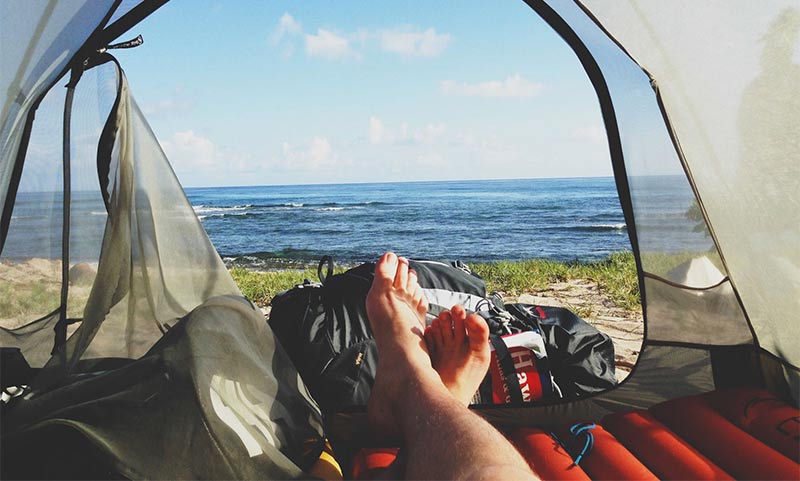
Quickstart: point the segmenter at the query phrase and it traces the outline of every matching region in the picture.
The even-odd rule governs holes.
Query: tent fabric
[[[0,321],[0,345],[19,347],[27,360],[40,369],[28,386],[3,409],[3,445],[46,436],[53,426],[64,426],[82,435],[108,456],[116,470],[124,476],[155,478],[297,478],[322,449],[322,414],[282,348],[275,341],[260,311],[243,297],[205,233],[155,137],[130,92],[124,73],[107,53],[94,59],[64,103],[63,89],[52,89],[46,99],[43,92],[75,61],[71,58],[112,14],[108,9],[96,18],[97,4],[63,3],[76,9],[68,12],[52,1],[43,12],[25,11],[27,21],[14,31],[4,15],[1,31],[32,38],[27,54],[32,65],[47,65],[48,73],[20,74],[27,85],[3,75],[3,86],[19,89],[3,118],[3,191],[17,194],[4,199],[11,215],[9,242],[3,246],[0,272],[22,274],[21,292],[8,292],[34,305],[31,311]],[[13,150],[20,145],[19,121],[42,104],[29,137],[34,141],[19,159]],[[24,60],[4,53],[3,61],[25,73]],[[62,345],[53,333],[66,324],[67,338]],[[57,29],[43,38],[43,24]],[[40,306],[48,295],[57,306]],[[33,449],[23,455],[36,458],[42,454]],[[42,44],[51,46],[42,53],[32,48]],[[53,16],[69,25],[48,23]],[[62,156],[62,139],[70,149]]]
[[[645,277],[645,287],[648,297],[648,319],[653,319],[648,324],[648,341],[678,341],[697,344],[723,346],[730,345],[751,344],[753,335],[744,322],[730,323],[730,319],[741,319],[742,313],[729,281],[703,289],[693,289],[672,285],[655,278]],[[682,309],[677,306],[692,306],[692,309]],[[715,336],[709,333],[716,329]]]
[[[36,121],[31,131],[29,148],[15,201],[14,209],[0,264],[0,275],[8,285],[6,297],[20,301],[21,307],[15,312],[0,308],[0,333],[3,346],[20,346],[31,366],[42,367],[49,359],[53,344],[53,328],[59,317],[58,307],[60,303],[63,212],[63,171],[58,165],[60,158],[65,89],[55,87],[45,97],[37,110]],[[117,73],[109,63],[85,73],[75,92],[72,116],[71,189],[69,247],[70,265],[73,266],[66,311],[68,318],[81,318],[94,280],[107,218],[107,212],[97,188],[97,144],[100,130],[111,109],[117,88]],[[47,316],[38,323],[12,330],[6,330],[42,317]],[[7,319],[13,314],[17,319]]]
[[[662,279],[687,259],[704,257],[720,259],[715,245],[702,220],[694,221],[689,214],[696,200],[690,185],[687,181],[663,120],[650,79],[574,1],[547,2],[577,34],[598,66],[608,90],[606,109],[616,122],[621,146],[620,158],[630,190],[620,192],[620,196],[630,196],[633,222],[627,227],[635,232],[635,242],[641,263],[642,275]],[[641,285],[648,336],[650,332],[678,334],[657,339],[666,342],[684,342],[684,328],[673,328],[672,323],[675,319],[697,319],[705,322],[690,321],[692,341],[704,345],[720,345],[719,334],[722,329],[732,329],[737,332],[749,330],[745,316],[739,307],[734,291],[716,288],[713,292],[696,290],[692,296],[681,295],[682,287],[659,283],[656,290],[649,288],[653,283],[646,281]],[[726,306],[724,318],[708,316],[708,306]],[[751,336],[735,336],[740,343],[753,343]],[[674,314],[667,317],[657,315],[664,312]],[[720,263],[720,271],[725,275],[725,267]],[[715,284],[694,287],[713,288]]]
[[[0,203],[4,213],[9,200],[9,189],[15,167],[19,167],[16,160],[30,114],[42,96],[57,78],[61,76],[75,53],[81,48],[88,37],[107,20],[116,2],[110,0],[94,1],[61,1],[52,0],[45,2],[0,2],[0,17],[2,21],[0,32],[0,62],[3,66],[0,78],[0,94],[2,98],[2,111],[0,117]],[[5,240],[0,236],[0,252]]]
[[[795,93],[800,80],[800,10],[793,1],[746,2],[733,9],[723,3],[682,1],[666,2],[611,2],[596,0],[581,0],[599,22],[653,78],[692,183],[732,283],[747,314],[760,347],[788,363],[795,388],[798,382],[800,323],[796,317],[800,309],[800,249],[796,249],[800,233],[800,199],[797,195],[800,151],[800,99]]]
[[[288,479],[300,477],[308,464],[297,447],[307,440],[321,440],[322,429],[318,411],[295,371],[285,364],[285,353],[275,343],[258,310],[240,296],[224,296],[210,299],[177,324],[144,356],[118,369],[96,372],[88,370],[62,387],[41,394],[15,407],[12,416],[4,417],[4,429],[12,433],[4,442],[13,443],[19,438],[32,437],[55,425],[64,425],[77,430],[101,448],[115,463],[119,473],[132,479]],[[36,452],[39,462],[57,454]]]

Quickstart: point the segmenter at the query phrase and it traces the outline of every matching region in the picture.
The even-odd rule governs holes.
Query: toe
[[[453,310],[452,315],[453,335],[453,339],[456,344],[459,345],[465,342],[466,331],[465,330],[465,324],[466,314],[464,310]]]
[[[409,268],[408,274],[408,278],[406,286],[406,290],[409,292],[415,292],[420,287],[418,283],[418,278],[417,274],[413,269]]]
[[[465,326],[470,349],[474,351],[483,351],[484,349],[488,349],[489,328],[485,320],[477,314],[470,314],[464,321]]]
[[[375,279],[389,283],[392,283],[396,275],[398,264],[398,258],[393,252],[386,252],[379,260],[376,265],[375,272]]]
[[[394,286],[396,289],[405,290],[408,282],[408,272],[409,268],[408,259],[399,256],[397,263],[397,267],[396,272],[394,278]]]
[[[419,315],[424,318],[427,314],[429,305],[427,300],[423,295],[419,301],[416,308]]]
[[[424,331],[424,337],[427,349],[428,349],[429,353],[432,357],[436,355],[437,350],[437,346],[433,331],[435,330],[430,326],[427,326]]]
[[[439,314],[438,321],[439,319],[438,325],[443,341],[444,345],[452,344],[454,341],[453,336],[452,319],[452,315],[450,311],[444,311]]]
[[[443,346],[444,340],[442,335],[442,331],[440,326],[442,322],[438,316],[432,322],[429,328],[430,330],[433,341],[437,348]]]
[[[423,295],[421,288],[415,284],[412,289],[408,290],[407,292],[409,296],[410,304],[413,306],[417,306],[420,300],[422,299]]]

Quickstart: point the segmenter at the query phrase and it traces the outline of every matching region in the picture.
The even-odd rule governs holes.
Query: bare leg
[[[375,381],[368,405],[368,417],[373,428],[380,434],[397,434],[402,440],[406,454],[406,478],[413,479],[536,479],[527,464],[512,445],[486,421],[470,411],[448,391],[437,372],[432,368],[423,334],[425,305],[414,275],[409,273],[407,261],[387,252],[378,262],[372,287],[367,297],[367,311],[379,351],[379,361]]]
[[[476,314],[468,315],[462,306],[454,306],[451,311],[443,311],[425,331],[425,339],[433,366],[444,384],[455,397],[466,406],[470,403],[487,372],[490,360],[490,349],[488,344],[489,328],[485,320]]]

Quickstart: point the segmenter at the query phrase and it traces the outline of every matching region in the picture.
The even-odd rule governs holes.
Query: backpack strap
[[[334,271],[334,262],[332,256],[326,255],[321,258],[317,268],[318,278],[323,285],[329,277],[330,278]],[[322,270],[324,265],[328,264],[327,265],[327,270],[325,275],[323,276]]]
[[[506,345],[501,336],[493,334],[489,338],[495,351],[500,369],[504,376],[506,385],[508,388],[510,399],[510,404],[523,405],[523,396],[513,361]]]

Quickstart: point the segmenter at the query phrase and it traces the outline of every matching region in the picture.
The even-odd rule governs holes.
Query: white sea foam
[[[200,217],[204,216],[216,216],[231,213],[231,214],[247,210],[253,206],[248,204],[246,205],[238,205],[227,207],[222,207],[199,205],[193,207],[194,212]]]

